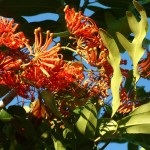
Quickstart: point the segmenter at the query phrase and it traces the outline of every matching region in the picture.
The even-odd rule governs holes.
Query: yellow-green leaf
[[[126,16],[127,14],[128,23],[131,30],[134,35],[134,40],[133,38],[132,42],[128,41],[122,34],[118,32],[116,33],[119,40],[123,47],[125,48],[129,55],[133,63],[133,75],[135,79],[135,83],[137,82],[140,76],[138,70],[138,63],[141,57],[143,56],[144,52],[144,48],[142,47],[142,43],[146,35],[148,27],[148,22],[145,10],[144,9],[138,2],[134,0],[133,3],[135,7],[139,13],[141,17],[141,20],[139,21],[137,21],[136,17],[131,13],[133,12],[127,11]]]
[[[125,132],[129,133],[141,133],[150,134],[150,106],[149,108],[150,104],[150,103],[149,103],[142,105],[137,108],[126,117],[122,118],[119,122],[118,120],[119,130],[127,131]]]
[[[120,61],[121,59],[118,47],[114,39],[107,33],[102,29],[100,29],[100,34],[103,42],[106,48],[108,49],[109,53],[108,60],[111,65],[113,69],[113,76],[111,80],[111,89],[113,98],[112,103],[112,116],[114,115],[120,105],[120,93],[119,95],[120,84],[122,80],[122,76],[120,68]]]

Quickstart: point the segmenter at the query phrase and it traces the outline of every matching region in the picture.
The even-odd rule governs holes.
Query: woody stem
[[[0,101],[0,108],[2,108],[9,104],[17,95],[16,91],[13,89]]]

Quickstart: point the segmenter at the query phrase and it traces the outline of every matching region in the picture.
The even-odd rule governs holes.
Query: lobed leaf
[[[134,35],[134,40],[133,38],[132,42],[128,41],[121,33],[117,32],[116,34],[120,42],[124,48],[125,48],[129,55],[133,63],[133,75],[135,79],[135,82],[137,82],[140,77],[138,70],[138,63],[140,59],[143,55],[144,53],[144,49],[142,45],[142,43],[146,35],[148,27],[148,23],[146,13],[144,9],[138,2],[134,0],[133,3],[135,7],[139,13],[141,17],[141,20],[138,22],[134,15],[129,11],[127,11],[126,16],[127,14],[128,23],[131,30]]]
[[[112,103],[112,116],[114,115],[120,105],[120,99],[119,90],[122,79],[122,76],[120,68],[120,61],[121,59],[118,47],[114,39],[107,33],[102,29],[100,29],[100,34],[103,42],[106,48],[108,49],[109,53],[108,60],[111,65],[113,69],[113,76],[111,80],[111,89],[113,98]]]

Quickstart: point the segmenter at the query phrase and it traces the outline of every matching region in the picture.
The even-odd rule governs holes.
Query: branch
[[[0,101],[0,108],[2,108],[9,104],[17,95],[16,91],[13,89]]]
[[[98,149],[100,150],[104,150],[108,145],[111,141],[110,139],[109,141],[104,144],[101,148]]]

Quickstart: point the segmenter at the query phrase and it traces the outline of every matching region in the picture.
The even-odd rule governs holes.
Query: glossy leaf
[[[92,103],[87,103],[83,109],[82,111],[81,109],[81,114],[79,118],[76,123],[76,126],[80,133],[84,135],[88,138],[94,138],[95,134],[95,132],[97,124],[97,111],[95,107]]]
[[[138,22],[135,17],[132,13],[128,11],[126,15],[127,15],[127,17],[130,28],[134,35],[134,38],[132,42],[128,41],[121,33],[117,32],[117,36],[119,40],[122,45],[127,51],[133,63],[133,75],[135,79],[135,82],[137,82],[140,76],[138,70],[138,63],[140,59],[143,55],[144,53],[144,49],[142,45],[143,39],[145,38],[148,27],[148,25],[146,13],[144,9],[137,1],[133,1],[135,7],[141,16],[141,20]]]
[[[0,112],[0,120],[5,122],[9,121],[13,119],[13,116],[3,109],[1,109]]]
[[[131,113],[126,117],[122,119],[118,122],[119,126],[120,129],[123,130],[128,133],[142,133],[149,134],[150,132],[150,116],[149,118],[150,114],[150,103],[146,103],[148,104],[145,104],[137,108]]]
[[[108,58],[107,58],[113,69],[113,76],[111,80],[111,89],[113,98],[112,103],[112,116],[114,115],[120,105],[120,97],[119,93],[120,85],[122,80],[122,76],[120,68],[120,61],[121,59],[118,47],[114,39],[108,34],[104,31],[105,30],[100,29],[100,33],[102,40],[104,44],[108,50],[109,51],[109,55]]]

